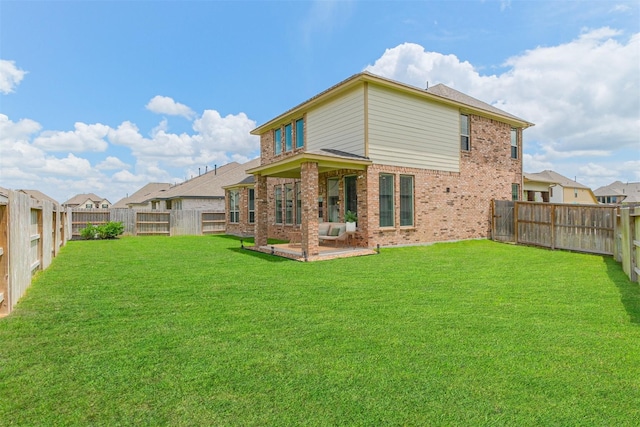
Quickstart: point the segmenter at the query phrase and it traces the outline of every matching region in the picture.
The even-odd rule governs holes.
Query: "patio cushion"
[[[331,227],[331,229],[329,233],[330,236],[337,236],[341,234],[340,232],[341,227],[339,226],[335,227]]]
[[[318,229],[318,235],[321,236],[327,236],[330,228],[330,224],[326,223],[320,223]]]

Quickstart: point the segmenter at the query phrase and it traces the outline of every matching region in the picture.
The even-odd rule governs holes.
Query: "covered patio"
[[[244,248],[246,249],[269,254],[298,261],[305,262],[321,261],[340,258],[345,258],[357,256],[374,255],[378,253],[376,250],[366,248],[352,247],[337,247],[322,245],[318,246],[318,253],[314,255],[310,255],[302,250],[299,245],[293,245],[286,243],[274,244],[262,246],[249,246]]]
[[[280,253],[296,258],[311,260],[321,257],[352,256],[356,254],[362,255],[376,252],[367,249],[366,228],[367,221],[366,174],[367,168],[373,164],[369,158],[337,150],[323,149],[317,151],[298,153],[281,160],[254,168],[246,171],[255,176],[255,245],[257,249],[268,253],[275,252],[275,245],[267,245],[267,238],[274,237],[289,240],[289,236],[285,235],[286,231],[300,233],[300,242],[298,247],[279,247]],[[320,194],[326,194],[327,177],[341,177],[356,175],[358,179],[353,182],[353,193],[357,207],[359,227],[355,234],[354,242],[360,242],[359,248],[322,247],[319,242],[318,227],[320,222],[329,220],[339,222],[339,218],[343,218],[346,210],[345,204],[341,202],[345,195],[338,193],[335,201],[324,200]],[[269,196],[270,185],[276,182],[287,182],[288,180],[300,182],[300,204],[301,212],[299,224],[282,224],[270,217]],[[328,216],[330,202],[333,217]],[[276,226],[279,235],[275,235]]]

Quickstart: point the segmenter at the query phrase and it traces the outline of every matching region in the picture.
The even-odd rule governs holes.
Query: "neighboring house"
[[[311,257],[319,253],[318,227],[320,222],[343,222],[346,210],[357,212],[358,220],[354,241],[360,247],[386,246],[489,237],[492,199],[520,199],[522,186],[522,131],[533,124],[443,85],[437,85],[425,90],[364,72],[347,79],[253,130],[251,134],[260,136],[261,144],[260,166],[247,170],[255,177],[254,196],[255,242],[258,247],[267,246],[267,238],[289,239],[293,232],[301,235],[301,250]],[[237,220],[249,222],[251,215],[242,215],[242,209]]]
[[[255,180],[253,175],[247,174],[243,180],[237,183],[223,187],[226,191],[226,220],[225,233],[238,236],[254,236],[255,214]]]
[[[607,204],[640,205],[640,182],[628,183],[623,183],[620,181],[615,181],[613,183],[595,190],[594,193],[599,203]]]
[[[529,201],[540,202],[577,204],[598,204],[594,194],[590,188],[551,170],[546,170],[539,173],[524,173],[524,184],[525,200]]]
[[[165,192],[172,186],[170,183],[149,183],[131,195],[120,200],[112,206],[115,208],[127,208],[139,210],[146,209],[151,209],[151,199],[157,196],[161,196]]]
[[[225,191],[223,187],[241,181],[246,175],[246,170],[259,165],[259,159],[255,159],[249,162],[242,164],[235,162],[210,170],[203,174],[182,183],[170,187],[151,196],[148,200],[151,205],[151,209],[184,210],[193,209],[225,212]]]
[[[73,197],[62,204],[62,206],[66,208],[83,209],[108,209],[111,207],[111,203],[106,199],[102,198],[92,193],[86,194],[79,194]]]

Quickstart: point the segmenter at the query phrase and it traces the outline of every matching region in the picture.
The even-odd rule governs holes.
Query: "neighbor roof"
[[[160,192],[165,191],[171,187],[171,183],[148,183],[140,189],[128,197],[123,198],[113,205],[114,208],[126,208],[131,204],[143,204],[155,195]]]
[[[504,121],[520,127],[526,128],[535,125],[527,121],[441,84],[436,85],[427,90],[376,75],[366,71],[354,75],[333,86],[251,131],[252,135],[260,135],[274,126],[298,115],[302,110],[306,110],[322,102],[364,82],[372,83],[420,96],[426,99],[460,108],[465,108],[475,113]]]
[[[170,188],[161,195],[156,194],[153,198],[158,199],[195,198],[223,198],[225,194],[223,187],[238,182],[246,177],[246,170],[258,166],[261,160],[257,158],[243,164],[233,162],[218,168],[211,170],[206,173],[177,185]]]
[[[558,173],[551,170],[545,170],[539,173],[524,173],[524,180],[542,182],[558,184],[564,187],[590,189],[590,187],[586,186],[568,178]]]
[[[89,199],[90,200],[94,202],[100,202],[107,199],[100,197],[93,193],[87,193],[85,194],[79,194],[75,196],[63,203],[63,205],[79,205],[79,204],[84,202]]]
[[[606,186],[595,189],[594,194],[601,197],[606,196],[625,196],[622,202],[625,203],[640,203],[640,182],[624,183],[620,181],[616,181]]]
[[[631,195],[635,193],[640,193],[640,182],[624,183],[620,181],[616,181],[606,186],[600,187],[593,192],[597,196],[624,195]]]

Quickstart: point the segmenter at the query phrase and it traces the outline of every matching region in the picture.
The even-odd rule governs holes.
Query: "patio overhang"
[[[246,173],[268,177],[289,178],[301,178],[301,164],[311,162],[317,163],[318,167],[318,173],[322,173],[337,169],[366,170],[367,167],[373,164],[371,160],[365,157],[335,150],[318,150],[320,151],[300,153],[272,163],[247,170]]]

